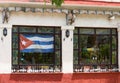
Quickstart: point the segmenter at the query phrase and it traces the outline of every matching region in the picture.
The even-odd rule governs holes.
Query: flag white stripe
[[[48,38],[38,37],[27,37],[29,40],[34,41],[41,41],[46,42],[53,41],[55,39],[52,37]]]
[[[33,48],[38,49],[53,49],[53,44],[49,45],[44,45],[35,44],[31,45],[25,49],[35,49]]]

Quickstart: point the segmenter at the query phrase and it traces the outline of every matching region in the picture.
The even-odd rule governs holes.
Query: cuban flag
[[[33,34],[20,34],[20,51],[23,52],[28,52],[32,53],[35,52],[48,53],[52,53],[54,51],[54,47],[53,42],[54,44],[54,39],[53,35],[47,35]]]

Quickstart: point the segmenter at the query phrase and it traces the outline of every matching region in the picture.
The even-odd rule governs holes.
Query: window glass
[[[59,33],[60,35],[61,29],[59,28],[55,28],[55,33]]]
[[[112,71],[118,71],[113,69],[116,68],[117,68],[117,55],[118,57],[117,52],[117,35],[114,35],[118,33],[116,33],[116,29],[97,29],[99,28],[95,29],[96,28],[92,29],[78,28],[75,30],[79,30],[81,31],[75,34],[74,35],[74,72],[99,72],[103,70],[104,70],[104,72],[109,70],[106,69],[110,69]],[[111,33],[115,32],[114,33],[114,34]],[[76,44],[77,43],[79,44]]]
[[[110,34],[110,29],[96,29],[96,34]]]
[[[56,65],[60,65],[61,63],[60,58],[61,54],[60,56],[60,50],[57,50],[55,53],[55,58],[56,56],[55,63]]]
[[[80,34],[94,34],[94,29],[80,29]]]
[[[21,53],[20,58],[20,64],[52,64],[53,60],[53,56],[52,58],[53,54],[54,53],[44,53],[46,54],[40,53]]]
[[[88,36],[89,35],[80,35],[79,38],[80,36],[79,40],[80,38],[79,42],[80,40],[80,49],[87,48],[87,44],[88,40],[87,42]],[[91,41],[91,43],[92,43],[92,42]]]
[[[12,30],[13,32],[17,32],[18,30],[18,28],[17,27],[13,27]]]
[[[73,60],[74,64],[78,64],[78,51],[74,51],[74,56]]]
[[[14,48],[18,48],[18,34],[14,33],[13,35],[15,36],[12,36],[12,42],[13,40],[12,47]]]
[[[76,35],[74,35],[74,48],[77,49],[78,49],[78,36]]]
[[[75,34],[78,33],[78,29],[77,27],[74,31]]]
[[[12,61],[13,64],[18,64],[18,50],[13,50],[13,54]]]
[[[112,53],[112,64],[116,64],[117,62],[117,56],[116,51],[113,50]]]
[[[54,32],[54,28],[48,28],[40,27],[39,29],[38,27],[38,32],[41,33],[53,33]]]
[[[31,27],[20,27],[20,32],[35,32],[37,30],[35,28]]]
[[[112,49],[116,49],[117,47],[117,41],[115,40],[117,40],[116,37],[117,36],[112,36]]]
[[[112,34],[116,34],[116,29],[112,29]]]
[[[31,71],[34,72],[45,72],[43,71],[50,72],[58,72],[58,70],[61,71],[61,41],[60,28],[56,27],[51,28],[47,27],[27,27],[17,26],[18,30],[17,32],[17,29],[15,33],[13,30],[12,37],[12,68],[14,71],[15,72],[27,72],[27,70],[30,66]],[[13,29],[14,31],[14,28]],[[19,31],[21,32],[18,32]]]
[[[96,36],[92,37],[90,35],[90,39],[89,36],[79,36],[82,38],[80,39],[84,41],[79,43],[82,43],[80,44],[81,48],[81,52],[82,62],[86,64],[93,63],[94,63],[94,64],[98,62],[101,63],[103,59],[104,60],[109,61],[109,57],[110,53],[109,55],[110,48],[109,39],[108,38],[110,37],[104,36],[98,36],[94,37]]]
[[[55,47],[56,49],[60,48],[61,43],[60,45],[61,42],[60,41],[60,35],[55,35]]]
[[[105,64],[110,64],[110,42],[108,41],[110,41],[108,36],[102,36],[100,37],[101,39],[102,40],[98,43],[99,45],[98,44],[99,48],[99,61],[102,65],[102,63]]]

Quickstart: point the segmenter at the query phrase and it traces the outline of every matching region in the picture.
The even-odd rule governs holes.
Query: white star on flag
[[[23,44],[25,47],[26,43],[23,39],[21,42],[22,42],[22,46]]]

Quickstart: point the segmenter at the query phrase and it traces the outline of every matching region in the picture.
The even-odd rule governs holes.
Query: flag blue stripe
[[[35,43],[33,44],[45,45],[49,45],[55,43],[53,41],[47,42],[36,41],[32,41]]]
[[[22,50],[21,52],[28,53],[38,52],[43,53],[53,53],[54,51],[54,49],[24,49],[26,50]]]
[[[35,37],[48,38],[53,37],[53,35],[46,35],[34,34],[24,34],[24,35],[26,38],[31,37]]]
[[[54,52],[54,46],[53,45],[54,44],[54,39],[52,39],[53,38],[53,35],[41,35],[41,34],[23,34],[23,36],[29,39],[34,42],[33,45],[39,45],[38,46],[33,48],[29,46],[29,47],[26,48],[22,50],[21,50],[21,52],[25,52],[25,53],[28,53],[29,52],[29,53],[33,53],[33,52],[40,52],[40,53],[53,53]],[[51,48],[52,45],[53,47]],[[42,38],[44,38],[43,40]],[[41,47],[39,48],[39,46]],[[35,38],[35,39],[34,38]],[[48,46],[47,45],[48,45]],[[50,46],[51,45],[51,46]],[[43,46],[43,47],[42,46]],[[47,47],[46,46],[47,46]],[[44,48],[45,47],[45,48]]]

